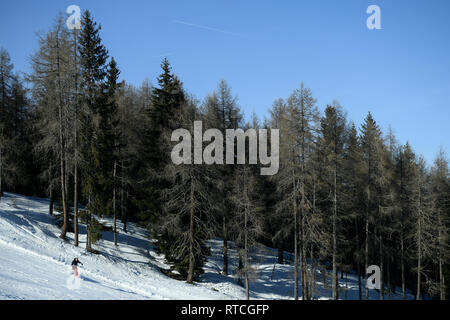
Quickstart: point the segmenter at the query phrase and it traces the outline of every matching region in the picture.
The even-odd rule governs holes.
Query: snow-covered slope
[[[129,223],[127,234],[122,232],[118,236],[119,246],[115,247],[112,242],[112,233],[105,232],[96,247],[101,253],[97,255],[85,252],[85,226],[80,225],[80,248],[73,247],[73,233],[68,233],[67,243],[58,238],[59,230],[54,224],[53,218],[48,215],[48,199],[26,197],[6,192],[4,197],[0,200],[0,299],[245,299],[245,289],[237,283],[235,276],[224,276],[220,274],[220,240],[213,240],[209,242],[212,254],[208,261],[200,282],[192,285],[169,278],[160,271],[160,267],[168,268],[163,259],[153,251],[145,231]],[[291,299],[293,291],[293,266],[275,264],[276,251],[269,248],[262,248],[256,253],[258,278],[251,283],[251,297],[262,299]],[[357,279],[349,274],[347,281],[347,286],[342,289],[341,298],[357,299]],[[70,263],[75,256],[85,265],[80,267],[81,281],[79,287],[74,286],[70,274]],[[323,276],[317,273],[316,299],[330,299],[330,289],[323,285]],[[230,270],[235,268],[237,264],[236,252],[231,249]],[[379,293],[371,290],[371,298],[378,299]],[[106,225],[111,224],[110,220],[102,220]],[[392,297],[399,299],[398,294]]]

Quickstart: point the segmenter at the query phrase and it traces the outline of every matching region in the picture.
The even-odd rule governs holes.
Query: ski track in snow
[[[73,233],[67,233],[67,242],[59,239],[60,230],[54,225],[54,220],[48,213],[48,200],[8,193],[0,199],[0,300],[35,299],[158,299],[245,299],[245,288],[239,284],[235,275],[224,276],[220,274],[222,241],[218,239],[207,241],[212,251],[205,266],[205,273],[200,277],[200,281],[193,285],[167,277],[158,268],[168,269],[170,266],[153,249],[145,231],[131,223],[127,225],[128,233],[123,233],[118,222],[118,247],[114,246],[111,232],[104,232],[99,243],[94,247],[102,253],[95,255],[85,251],[85,226],[80,224],[79,248],[73,246]],[[258,276],[250,285],[252,299],[293,299],[293,266],[288,264],[276,264],[277,249],[262,247],[253,252],[253,260]],[[341,287],[340,297],[346,299],[358,299],[357,275],[349,274],[348,278],[340,281]],[[81,284],[79,289],[68,289],[65,282],[71,275],[70,262],[77,256],[84,265],[80,267]],[[324,276],[318,271],[315,276],[316,282],[315,299],[331,299],[329,272],[325,273],[325,281],[328,285],[323,286]],[[236,251],[230,242],[229,271],[237,270],[238,260]],[[370,290],[370,299],[379,299],[379,293]],[[399,289],[396,294],[390,296],[394,299],[401,299]],[[112,225],[111,219],[100,219],[107,225]]]

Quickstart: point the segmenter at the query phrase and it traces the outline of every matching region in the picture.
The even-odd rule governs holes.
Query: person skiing
[[[79,264],[83,265],[84,264],[80,262],[76,256],[72,262],[72,269],[74,272],[74,276],[77,277],[78,275],[78,267],[77,269],[78,264]]]

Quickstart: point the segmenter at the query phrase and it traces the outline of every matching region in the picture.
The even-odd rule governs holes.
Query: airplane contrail
[[[174,23],[176,23],[190,26],[207,30],[212,31],[218,32],[231,35],[238,36],[240,35],[235,33],[234,33],[218,29],[206,26],[196,24],[183,21],[179,20],[173,20]]]

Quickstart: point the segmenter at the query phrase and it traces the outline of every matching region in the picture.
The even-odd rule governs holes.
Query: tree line
[[[369,265],[376,264],[381,268],[380,299],[388,299],[398,286],[404,299],[410,289],[417,299],[428,297],[446,299],[449,290],[445,280],[449,278],[450,180],[447,157],[441,149],[431,166],[407,144],[400,144],[391,129],[384,135],[370,111],[359,128],[349,120],[339,102],[333,101],[320,113],[311,90],[302,84],[287,98],[274,101],[269,117],[262,120],[254,114],[247,122],[229,85],[222,79],[215,90],[200,101],[188,93],[166,59],[161,64],[162,71],[154,87],[146,79],[139,88],[119,80],[119,66],[102,42],[100,34],[101,28],[86,10],[82,17],[81,29],[67,30],[62,16],[57,17],[52,28],[38,38],[39,48],[31,57],[31,72],[23,77],[14,73],[9,54],[1,48],[0,55],[0,197],[4,190],[49,197],[49,214],[58,216],[61,228],[60,238],[67,240],[67,232],[74,232],[74,245],[79,247],[79,222],[86,225],[86,250],[96,253],[95,245],[105,230],[98,217],[112,217],[114,244],[119,246],[117,220],[121,221],[127,233],[127,221],[135,221],[148,228],[157,248],[189,284],[195,281],[201,273],[209,252],[206,240],[216,237],[222,238],[222,275],[236,274],[249,299],[251,282],[257,275],[255,254],[260,244],[278,248],[277,263],[284,264],[287,251],[293,254],[294,274],[293,298],[312,299],[317,297],[317,275],[330,270],[332,297],[338,299],[344,273],[357,272],[360,299],[368,299],[368,288],[363,288],[368,276],[365,271]],[[170,135],[175,129],[184,128],[193,133],[193,123],[198,120],[203,121],[203,129],[214,128],[224,134],[227,129],[280,129],[280,170],[275,176],[260,176],[260,165],[200,165],[172,164],[170,154],[174,144]],[[239,265],[232,270],[229,265],[229,248],[237,248]]]

